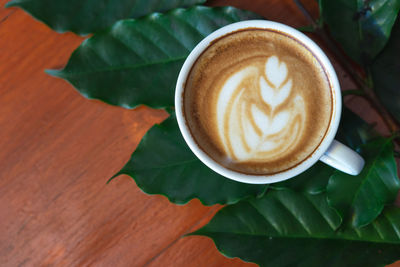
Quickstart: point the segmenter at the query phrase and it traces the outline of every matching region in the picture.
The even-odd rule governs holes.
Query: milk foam
[[[221,165],[236,171],[252,174],[270,174],[286,170],[305,160],[319,145],[329,127],[333,105],[332,94],[326,74],[319,62],[309,50],[294,39],[279,32],[256,29],[246,29],[226,35],[215,41],[201,54],[194,64],[187,78],[183,94],[184,115],[189,129],[195,141],[204,152]]]
[[[229,157],[236,161],[264,161],[281,153],[286,151],[287,147],[294,146],[298,136],[302,134],[301,130],[305,120],[305,107],[303,97],[298,94],[290,94],[293,84],[292,80],[288,75],[287,67],[285,62],[280,62],[277,56],[272,56],[266,59],[265,68],[262,72],[256,66],[249,66],[235,73],[227,79],[220,91],[216,105],[219,136]],[[256,79],[258,86],[254,87],[242,88],[241,85],[244,79]],[[258,107],[255,100],[261,94],[262,101],[270,109]],[[276,110],[282,103],[290,101],[294,103],[286,103],[286,109]],[[276,135],[280,135],[278,139]]]

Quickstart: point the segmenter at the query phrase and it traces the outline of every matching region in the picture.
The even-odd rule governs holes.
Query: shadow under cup
[[[201,161],[216,172],[226,177],[240,182],[260,184],[277,182],[296,176],[310,167],[322,156],[332,142],[337,130],[340,117],[341,106],[340,87],[334,70],[328,59],[318,46],[305,35],[290,27],[274,22],[257,20],[240,22],[223,27],[210,35],[197,45],[186,60],[179,75],[176,89],[175,100],[176,113],[179,126],[186,143]]]

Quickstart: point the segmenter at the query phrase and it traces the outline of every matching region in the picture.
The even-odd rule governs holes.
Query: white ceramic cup
[[[253,184],[262,184],[278,182],[294,177],[305,171],[319,160],[339,170],[352,175],[356,175],[360,173],[364,165],[364,159],[352,150],[334,139],[339,125],[342,106],[342,102],[339,82],[334,69],[328,58],[324,53],[312,40],[302,33],[291,27],[275,22],[263,20],[249,20],[227,25],[212,33],[200,42],[192,51],[182,66],[177,82],[175,94],[175,105],[177,121],[181,132],[186,142],[195,155],[206,165],[213,170],[223,176],[236,181]],[[275,174],[267,175],[254,175],[237,172],[229,169],[220,164],[207,155],[196,143],[191,133],[185,120],[183,109],[183,94],[187,77],[194,63],[201,53],[209,46],[211,42],[227,34],[246,28],[270,29],[285,33],[300,42],[312,52],[319,60],[326,71],[331,87],[333,99],[333,110],[330,124],[327,133],[317,149],[304,161],[292,168]]]

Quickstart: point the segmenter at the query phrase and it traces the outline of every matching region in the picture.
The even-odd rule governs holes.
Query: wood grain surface
[[[185,234],[207,223],[220,206],[205,207],[196,199],[183,206],[170,204],[165,197],[144,195],[129,176],[120,176],[107,186],[106,181],[124,165],[144,134],[155,123],[159,123],[168,116],[165,112],[142,107],[134,110],[127,110],[84,98],[66,82],[46,75],[43,69],[63,67],[74,49],[79,46],[83,38],[70,33],[59,35],[21,10],[13,8],[4,9],[5,0],[0,0],[0,220],[0,266],[194,266],[256,266],[237,259],[227,259],[219,253],[210,239],[203,237],[181,237]],[[252,10],[270,19],[297,27],[308,24],[291,0],[234,0],[218,0],[208,3],[214,5],[231,5]],[[346,101],[370,122],[377,121],[381,131],[386,131],[376,114],[364,112],[363,103],[351,98]],[[351,82],[336,64],[343,88],[351,89]],[[314,0],[304,1],[316,15],[317,7]]]

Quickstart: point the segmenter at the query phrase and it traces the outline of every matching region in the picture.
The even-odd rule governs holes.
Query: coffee
[[[183,93],[183,112],[190,132],[198,146],[215,161],[229,169],[248,174],[258,175],[273,174],[288,170],[304,161],[316,150],[326,134],[331,121],[333,106],[333,97],[328,78],[323,66],[311,51],[299,41],[284,33],[266,29],[249,28],[231,33],[214,40],[198,58],[189,73]]]

